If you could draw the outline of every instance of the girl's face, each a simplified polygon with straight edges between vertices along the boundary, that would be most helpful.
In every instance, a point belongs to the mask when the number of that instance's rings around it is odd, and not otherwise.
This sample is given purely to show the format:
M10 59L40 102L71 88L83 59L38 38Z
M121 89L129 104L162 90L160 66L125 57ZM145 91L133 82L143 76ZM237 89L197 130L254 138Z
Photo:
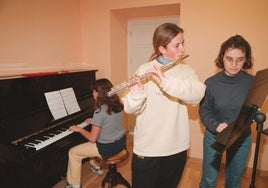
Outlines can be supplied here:
M96 100L98 96L98 92L95 90L93 90L93 96L94 100Z
M245 63L246 59L245 54L241 49L233 48L228 48L225 52L223 59L225 73L229 76L235 76L243 67Z
M183 47L184 40L183 33L178 33L177 36L176 36L172 39L170 43L168 43L166 47L162 46L159 47L159 51L162 53L163 57L171 61L174 61L182 57L184 53L184 45Z

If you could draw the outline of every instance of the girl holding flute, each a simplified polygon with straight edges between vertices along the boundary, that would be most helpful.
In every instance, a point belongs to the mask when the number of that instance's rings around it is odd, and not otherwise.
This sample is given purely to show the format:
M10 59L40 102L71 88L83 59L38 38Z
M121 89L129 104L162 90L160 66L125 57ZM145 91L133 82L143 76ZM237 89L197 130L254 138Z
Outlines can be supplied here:
M197 105L204 95L205 89L205 85L199 79L194 69L189 64L179 64L166 71L161 71L161 67L183 57L184 51L184 44L183 29L172 23L164 23L156 28L153 37L153 42L154 52L151 57L149 62L144 64L139 67L132 79L148 73L152 75L141 82L141 79L129 88L129 92L122 97L125 112L132 113L137 115L136 124L134 131L134 144L132 162L132 184L133 188L161 188L165 187L172 188L176 188L179 183L186 162L187 152L190 142L189 121L188 117L187 104L193 105Z

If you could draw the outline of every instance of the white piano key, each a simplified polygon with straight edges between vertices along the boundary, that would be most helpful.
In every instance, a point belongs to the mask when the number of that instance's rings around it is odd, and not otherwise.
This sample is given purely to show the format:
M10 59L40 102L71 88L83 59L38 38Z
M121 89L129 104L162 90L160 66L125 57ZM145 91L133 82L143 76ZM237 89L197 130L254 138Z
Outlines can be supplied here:
M27 147L35 148L35 146L26 144L23 145Z
M43 137L47 138L47 139L43 141L39 140L42 142L36 144L32 143L31 144L35 145L31 147L34 147L37 151L59 140L73 133L73 131L71 131L68 129L64 131L62 131L58 134L51 134L54 136L47 136L47 135ZM81 122L83 123L76 125L82 128L83 128L90 124L86 122ZM49 135L51 135L50 133Z

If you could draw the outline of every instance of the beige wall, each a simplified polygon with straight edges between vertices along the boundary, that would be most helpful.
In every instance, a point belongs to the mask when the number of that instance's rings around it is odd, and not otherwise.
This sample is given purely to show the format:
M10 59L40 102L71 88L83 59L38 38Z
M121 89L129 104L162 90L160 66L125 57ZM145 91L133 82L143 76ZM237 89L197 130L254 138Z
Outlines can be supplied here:
M0 70L0 76L13 75L29 72L42 72L67 69L81 68L82 64L81 47L81 26L80 3L76 0L1 0L0 3Z
M267 10L268 0L224 0L220 1L210 0L146 0L142 1L124 0L19 0L0 0L0 21L1 25L0 34L0 75L10 75L28 72L37 72L66 69L95 68L99 70L96 76L110 78L117 85L127 78L127 43L126 24L128 19L141 19L145 17L164 17L180 14L180 22L185 31L186 53L191 56L185 61L192 65L197 71L203 81L216 72L213 61L219 49L220 44L230 36L236 34L241 34L251 43L255 60L253 75L257 71L268 67L266 60L266 51L268 47L268 14ZM191 147L189 156L202 158L202 147L203 127L200 123L197 111L198 107L189 107L191 122ZM268 154L268 137L262 136L259 165L259 169L268 170L268 163L264 161ZM255 144L254 141L248 165L252 167L253 153ZM268 104L267 100L262 110L268 115ZM255 140L255 124L252 125ZM268 121L265 121L265 128L268 128Z

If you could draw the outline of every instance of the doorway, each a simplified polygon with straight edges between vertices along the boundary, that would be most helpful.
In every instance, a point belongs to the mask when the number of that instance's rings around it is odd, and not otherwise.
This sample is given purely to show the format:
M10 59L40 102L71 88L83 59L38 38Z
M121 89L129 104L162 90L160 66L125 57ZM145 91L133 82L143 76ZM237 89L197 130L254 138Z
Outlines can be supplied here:
M148 62L150 57L153 52L152 39L154 30L161 24L167 22L174 23L178 25L179 25L179 17L172 17L170 18L161 18L136 20L132 20L128 21L128 67L127 65L128 72L128 76L132 75L137 69L141 64Z
M152 52L152 34L155 29L157 25L168 21L165 19L176 19L174 23L179 24L180 8L179 2L174 4L167 4L151 6L146 6L111 10L110 14L111 28L111 79L115 86L120 84L127 80L128 75L130 75L134 73L139 65L143 63L147 62ZM124 118L124 125L127 132L132 132L134 128L135 124L135 116L131 115L125 113ZM154 26L150 26L150 31L145 30L147 37L144 36L144 33L138 32L142 27L146 24L150 25L154 24ZM135 44L139 44L141 40L141 37L143 37L143 41L147 41L146 47L141 48L133 47L131 46L136 46ZM131 37L134 38L129 39L128 26L132 28ZM135 50L130 49L128 47L135 48ZM120 98L123 92L119 93ZM120 69L121 74L118 74ZM135 45L132 45L133 41ZM137 40L139 43L136 43ZM129 26L131 24L133 26Z
M178 25L179 25L179 17L171 17L169 18L161 18L147 19L133 20L129 20L127 24L128 40L127 38L128 44L128 62L127 67L128 77L135 73L139 66L147 62L148 62L150 57L153 52L152 39L154 30L160 25L163 23L167 22L174 23ZM136 123L135 118L136 120L136 115L130 114L129 113L127 120L127 121L129 132L133 132Z

